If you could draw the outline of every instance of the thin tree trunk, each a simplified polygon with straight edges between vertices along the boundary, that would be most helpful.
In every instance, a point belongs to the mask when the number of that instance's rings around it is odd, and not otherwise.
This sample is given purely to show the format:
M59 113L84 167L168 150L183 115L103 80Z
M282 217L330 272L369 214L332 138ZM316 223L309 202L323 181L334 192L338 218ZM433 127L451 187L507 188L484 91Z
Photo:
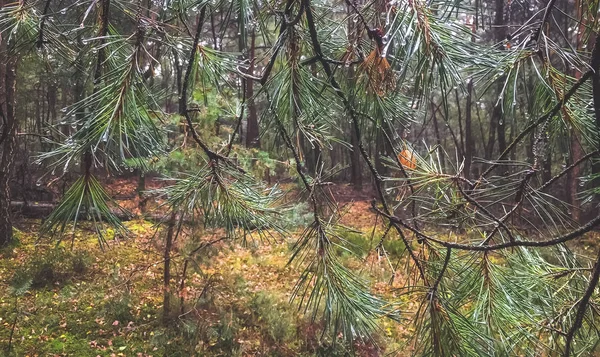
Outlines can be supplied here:
M594 71L592 78L593 98L593 103L595 115L595 121L597 130L600 130L600 36L596 35L595 43L592 55L591 66ZM593 184L594 187L600 187L600 160L596 160L592 168L593 174L598 175ZM596 148L600 150L600 136L598 136L596 144ZM600 197L597 197L598 200Z
M495 129L497 133L499 152L504 152L506 148L505 126L503 121L502 104L503 99L499 99L494 105L490 123L490 140L488 143L488 151L487 149L488 159L492 158L495 140L493 138L493 133ZM495 11L494 26L496 27L494 31L496 43L500 45L505 38L504 17L504 0L496 0L495 5ZM498 81L498 94L502 96L502 83L505 79L505 77L501 76Z
M569 202L572 206L571 213L571 217L574 221L579 222L581 217L581 205L577 196L579 183L579 179L581 175L581 166L577 165L567 173L567 188L569 192ZM570 164L577 162L583 155L583 147L582 149L576 128L572 127L569 129L570 133L569 137L570 145ZM575 45L578 50L581 50L582 39L581 37L584 32L585 34L585 23L582 17L579 0L577 0L575 4L578 14L578 18L581 19ZM576 70L574 74L575 78L579 80L582 74L580 71ZM568 25L567 21L564 22L566 28Z
M436 150L441 151L443 146L439 129L439 126L437 118L437 111L436 106L433 100L431 102L432 118L432 120L434 128L434 131L438 148L439 149ZM442 170L446 171L445 170L445 157L444 155L440 155Z
M464 149L465 157L464 175L468 180L472 175L471 170L471 166L475 149L472 134L472 96L473 84L471 79L469 79L467 85L467 93L465 113L465 151Z
M458 151L464 155L465 149L465 142L464 138L465 134L463 130L462 120L462 110L461 108L459 94L458 89L455 89L455 97L457 108L457 118L459 130L459 139L460 147Z
M166 322L170 319L171 309L171 293L170 289L171 275L171 253L174 239L175 231L176 215L175 211L173 211L169 220L168 225L165 244L163 255L164 262L163 277L163 321Z
M253 80L244 80L247 102L248 113L246 135L246 147L260 147L259 130L258 118L256 105L254 99L254 95ZM254 70L255 42L255 31L252 31L249 52L250 65L247 72L252 75Z
M350 172L351 176L350 178L355 190L362 190L363 186L362 169L361 163L362 161L360 153L358 149L359 144L357 138L354 126L352 125L348 125L349 136L352 147L350 154ZM357 42L360 37L357 27L351 15L347 21L347 26L349 37L349 42L353 43ZM356 72L354 66L350 66L348 69L348 76L349 84L353 87L356 80ZM349 16L353 11L350 6L345 7ZM354 5L359 6L359 1L356 1Z

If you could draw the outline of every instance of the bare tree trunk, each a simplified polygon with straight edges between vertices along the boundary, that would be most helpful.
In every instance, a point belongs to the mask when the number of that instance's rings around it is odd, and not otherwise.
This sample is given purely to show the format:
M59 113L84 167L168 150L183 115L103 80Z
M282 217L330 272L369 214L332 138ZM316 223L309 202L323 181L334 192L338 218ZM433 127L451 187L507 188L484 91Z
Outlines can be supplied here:
M15 92L16 82L17 60L17 56L11 56L8 52L8 45L0 33L0 100L3 104L0 106L2 123L0 137L0 144L2 148L2 154L0 158L0 246L8 245L12 240L13 234L12 222L10 208L10 184L11 171L13 164L13 152L15 148L16 133L17 125L15 115ZM0 0L0 8L4 7L4 0Z
M493 134L493 130L497 131L498 144L499 152L501 153L505 151L506 147L505 127L503 119L502 106L502 98L495 103L492 113L490 125L490 139L488 143L488 153L490 159L492 158L494 145ZM504 17L504 0L496 0L495 7L495 12L494 25L496 26L495 30L495 40L500 45L505 38ZM502 87L502 83L506 77L502 76L499 80L498 94L501 95Z
M246 135L246 147L260 147L259 130L258 118L257 111L254 99L253 80L244 80L245 84L246 98L248 111ZM255 42L255 31L252 31L249 52L250 65L247 73L252 74L254 70Z
M434 128L434 131L436 139L436 143L438 148L439 153L442 149L443 145L440 134L438 121L437 118L437 111L436 106L432 97L431 104L432 116L432 120ZM442 170L446 171L445 170L445 157L444 155L440 155Z
M171 312L171 293L170 289L171 275L171 254L175 233L176 213L173 211L169 220L168 223L165 245L163 253L164 264L163 275L163 321L166 322L169 320Z
M465 158L464 175L468 180L471 176L471 166L475 149L475 148L472 136L472 96L473 84L470 78L467 84L467 93L465 113L465 150L464 148Z

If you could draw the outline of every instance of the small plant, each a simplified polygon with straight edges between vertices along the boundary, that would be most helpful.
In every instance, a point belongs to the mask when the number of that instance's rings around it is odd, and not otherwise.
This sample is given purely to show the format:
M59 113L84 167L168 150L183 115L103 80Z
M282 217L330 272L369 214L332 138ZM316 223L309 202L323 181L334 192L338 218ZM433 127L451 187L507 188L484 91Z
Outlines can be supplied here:
M296 338L296 323L290 311L285 309L285 303L280 302L276 297L268 293L260 292L252 297L250 304L250 308L254 316L254 320L258 322L262 333L271 340L277 346L288 344Z
M369 236L357 231L347 230L341 230L337 236L338 240L337 244L336 253L339 256L344 257L349 255L353 255L359 257L364 257L371 249L373 244L377 243L376 241L372 242Z
M281 220L286 223L287 228L291 228L306 227L311 223L313 218L312 214L307 203L302 201L297 203L291 207L283 211L283 216L282 214Z
M213 345L213 349L219 350L229 356L236 356L241 354L241 347L237 339L237 334L240 327L240 323L238 318L233 311L222 311L219 319L216 325L211 329L210 338Z

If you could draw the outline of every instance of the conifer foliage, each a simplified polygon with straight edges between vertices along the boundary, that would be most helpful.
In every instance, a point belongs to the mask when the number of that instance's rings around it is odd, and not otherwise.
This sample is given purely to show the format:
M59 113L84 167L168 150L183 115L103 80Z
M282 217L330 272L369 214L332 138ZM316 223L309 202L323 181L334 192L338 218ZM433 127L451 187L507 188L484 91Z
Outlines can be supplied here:
M600 134L600 34L599 1L381 0L166 0L0 1L0 115L0 245L11 242L10 177L16 177L13 152L22 152L46 171L40 182L68 182L51 214L42 222L41 238L64 239L84 220L92 222L102 245L108 235L129 235L121 220L131 214L109 195L101 180L108 175L160 173L166 184L153 193L165 218L168 250L184 224L223 229L228 238L290 238L283 217L282 190L258 171L269 163L258 147L290 165L279 178L294 178L310 212L310 222L294 242L289 264L302 272L292 295L300 310L323 323L323 335L349 343L373 340L380 319L391 319L415 328L408 348L416 356L483 356L586 355L598 345L600 255L588 260L570 249L599 226ZM337 249L350 249L337 205L328 188L331 180L345 180L347 170L373 184L371 208L384 232L375 253L386 260L385 240L397 239L403 242L402 273L407 276L404 289L395 294L419 303L409 322L396 301L373 294L368 284L340 261ZM45 119L34 125L38 137L21 136L31 125L26 107L34 99L14 96L37 80L43 83L47 100ZM170 251L165 251L165 285L169 284ZM188 158L174 167L163 163L179 154Z

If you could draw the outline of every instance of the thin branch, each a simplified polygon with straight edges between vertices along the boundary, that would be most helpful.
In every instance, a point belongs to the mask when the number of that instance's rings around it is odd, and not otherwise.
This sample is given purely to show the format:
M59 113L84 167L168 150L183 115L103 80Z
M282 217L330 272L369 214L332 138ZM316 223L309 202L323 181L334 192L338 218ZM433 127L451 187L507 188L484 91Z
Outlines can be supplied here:
M430 290L430 296L432 300L436 297L437 289L441 281L449 263L451 256L451 254L452 248L448 247L447 248L445 259L441 270L436 280Z
M274 47L273 52L270 59L268 63L265 67L262 75L259 81L263 86L267 81L273 68L274 64L279 52L283 45L285 37L287 37L283 35L286 33L288 27L292 27L300 21L301 17L305 11L305 6L304 2L301 2L300 8L298 13L292 21L287 21L286 17L290 15L293 3L293 0L288 0L286 5L286 9L283 17L282 17L278 39Z
M481 181L495 169L500 163L517 145L523 138L541 124L547 120L549 120L557 114L561 109L584 83L593 76L594 72L591 69L583 74L581 78L574 84L564 96L562 100L557 103L551 110L537 119L520 133L508 146L491 166L482 173L478 181Z
M600 150L596 150L589 153L582 157L578 160L553 177L537 189L538 191L542 191L557 180L566 174L574 168L586 160L599 153L600 151Z
M600 252L599 252L595 263L592 275L585 293L583 297L579 300L578 304L578 308L575 320L573 324L569 330L566 336L565 349L563 356L568 357L571 355L571 349L572 343L574 336L577 331L582 325L583 319L590 300L593 293L597 285L600 278Z
M590 221L586 224L568 233L553 239L538 241L527 241L517 240L510 242L494 244L495 245L473 245L449 242L437 239L427 235L411 226L407 224L399 217L387 214L372 204L374 210L383 216L390 220L390 222L395 223L413 232L427 241L435 243L445 247L450 248L467 251L480 251L482 252L500 250L515 247L546 247L558 245L580 237L584 234L593 230L596 226L600 225L600 215Z

